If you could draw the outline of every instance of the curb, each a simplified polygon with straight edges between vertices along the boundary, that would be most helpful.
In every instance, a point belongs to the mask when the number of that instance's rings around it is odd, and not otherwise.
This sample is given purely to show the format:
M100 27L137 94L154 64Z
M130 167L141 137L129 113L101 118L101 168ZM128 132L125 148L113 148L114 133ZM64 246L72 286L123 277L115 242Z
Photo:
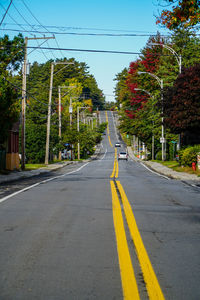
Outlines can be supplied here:
M135 157L132 151L131 147L127 147L129 155L130 158L134 161L136 161L145 165L150 169L156 172L161 175L163 175L171 179L181 180L184 182L189 183L186 181L196 182L200 182L200 178L195 175L186 173L185 172L181 173L175 171L161 164L154 162L141 161L139 158ZM192 185L191 183L188 184ZM162 171L161 169L162 167Z
M43 174L49 172L55 171L64 167L68 165L81 163L84 162L89 162L96 159L101 154L101 150L100 147L98 147L93 155L88 159L80 161L73 161L61 162L50 165L47 166L49 167L45 167L34 170L28 171L14 171L8 175L0 175L0 184L4 183L8 183L16 181L22 179L29 178Z

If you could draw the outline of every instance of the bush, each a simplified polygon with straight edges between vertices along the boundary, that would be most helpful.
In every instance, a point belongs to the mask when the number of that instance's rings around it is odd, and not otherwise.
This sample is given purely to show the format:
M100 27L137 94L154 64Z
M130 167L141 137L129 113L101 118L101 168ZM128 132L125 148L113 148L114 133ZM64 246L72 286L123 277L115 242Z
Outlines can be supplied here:
M156 156L156 160L162 160L162 151L161 150L157 152L155 158Z
M179 160L181 165L185 166L189 166L191 167L193 162L197 163L197 155L200 151L200 145L195 145L197 146L189 147L188 147L184 149L179 151Z

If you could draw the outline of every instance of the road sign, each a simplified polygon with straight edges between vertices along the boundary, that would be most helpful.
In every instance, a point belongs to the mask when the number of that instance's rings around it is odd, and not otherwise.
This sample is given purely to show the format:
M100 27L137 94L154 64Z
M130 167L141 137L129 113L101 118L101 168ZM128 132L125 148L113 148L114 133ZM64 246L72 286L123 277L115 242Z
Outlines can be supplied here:
M73 110L72 106L69 106L69 112L70 114L74 111Z
M166 139L162 137L160 139L160 143L165 143L166 141Z

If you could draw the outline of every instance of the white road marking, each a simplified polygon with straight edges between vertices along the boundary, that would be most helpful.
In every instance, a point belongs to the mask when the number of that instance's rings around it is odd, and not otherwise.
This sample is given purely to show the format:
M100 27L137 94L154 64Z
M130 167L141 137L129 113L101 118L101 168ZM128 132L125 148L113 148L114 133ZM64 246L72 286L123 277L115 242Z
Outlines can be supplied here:
M73 173L75 173L79 171L88 164L90 163L88 162L76 170L66 173L62 175L56 176L42 181L27 187L19 191L13 193L7 196L0 199L0 203L1 203L12 197L13 197L23 192L28 190L41 184L46 183L55 179L57 179L64 176L69 175Z
M171 180L169 177L162 175L152 170L145 165L141 162L141 166L142 165L151 172L157 175L166 179Z
M107 152L107 147L106 150L103 156L99 161L99 162L104 159Z

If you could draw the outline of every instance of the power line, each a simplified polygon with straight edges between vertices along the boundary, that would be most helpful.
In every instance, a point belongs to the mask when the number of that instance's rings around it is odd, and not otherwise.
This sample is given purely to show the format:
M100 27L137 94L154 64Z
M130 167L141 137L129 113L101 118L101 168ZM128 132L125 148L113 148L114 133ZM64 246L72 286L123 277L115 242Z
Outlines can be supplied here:
M14 23L22 28L22 30L15 30L13 31L22 32L31 32L29 31L28 31L22 27L24 26L16 22L16 21L8 12L7 14L14 22ZM6 11L6 10L2 4L0 2L0 6ZM0 29L1 30L6 30L4 29Z
M122 34L104 33L85 33L67 32L49 31L47 31L51 34L56 35L66 35L83 36L92 36L113 37L147 37L154 36L158 35L156 33L152 34ZM24 30L20 32L27 32L36 33L45 34L46 32L35 30ZM4 30L17 32L21 30L9 28L4 28ZM170 37L170 35L161 35L161 37Z
M51 34L51 33L47 28L47 27L42 24L38 19L38 18L35 17L35 16L24 1L25 0L22 0L22 2L26 8L32 16L39 24L42 28L44 28L47 32ZM55 41L58 47L59 47L59 45L56 39L55 40ZM56 58L53 53L52 50L51 52L54 57L55 58ZM62 56L64 57L64 56L60 50ZM48 46L50 47L48 43L47 41Z
M57 51L61 51L59 50L66 51L82 52L99 53L104 53L119 54L136 55L140 55L144 53L140 52L132 52L124 51L106 50L98 50L86 49L68 48L54 48L40 47L40 49L49 49ZM154 53L149 53L150 55L155 56L173 56L172 54L168 54ZM29 48L34 49L39 47L30 46L26 47Z
M9 9L11 5L13 0L11 0L9 5L1 21L0 26L1 26L6 16L6 14L7 14Z
M151 35L157 34L158 33L148 31L130 30L117 29L113 29L97 28L81 27L63 26L47 25L44 27L37 19L37 22L41 25L31 25L38 28L42 27L47 30L49 29L47 28L53 28L58 29L63 32L63 31L70 30L85 30L101 31L118 32L127 32L132 33L130 32L139 33L145 33ZM14 25L11 23L3 23L6 25ZM35 16L34 18L36 19ZM50 34L50 31L49 32Z
M24 90L11 82L4 77L5 78L3 79L11 85L18 90L23 91L24 91ZM48 106L48 104L46 103L41 102L41 101L36 98L31 94L27 91L27 94L32 98L38 102L46 106Z

